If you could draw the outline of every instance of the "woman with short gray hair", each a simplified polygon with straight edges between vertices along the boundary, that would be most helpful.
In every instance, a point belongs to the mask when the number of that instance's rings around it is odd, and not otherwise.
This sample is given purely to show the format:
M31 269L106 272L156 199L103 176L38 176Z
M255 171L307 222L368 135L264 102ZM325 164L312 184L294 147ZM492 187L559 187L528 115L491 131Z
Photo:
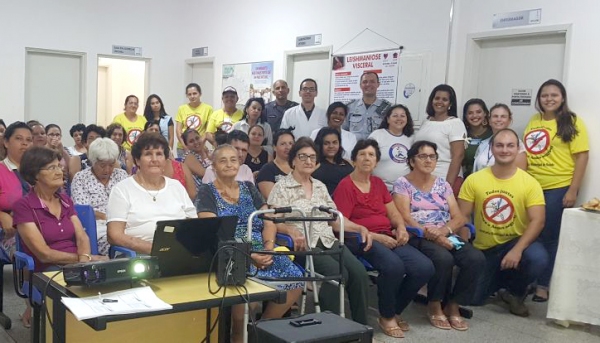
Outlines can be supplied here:
M108 199L113 186L129 176L123 169L115 168L116 162L119 156L119 149L116 143L109 138L98 138L90 144L87 155L92 167L83 170L77 173L74 178L71 185L71 192L73 200L77 204L91 205L94 209L97 226L98 250L100 254L105 255L108 253L109 245L107 240L106 208L108 203Z

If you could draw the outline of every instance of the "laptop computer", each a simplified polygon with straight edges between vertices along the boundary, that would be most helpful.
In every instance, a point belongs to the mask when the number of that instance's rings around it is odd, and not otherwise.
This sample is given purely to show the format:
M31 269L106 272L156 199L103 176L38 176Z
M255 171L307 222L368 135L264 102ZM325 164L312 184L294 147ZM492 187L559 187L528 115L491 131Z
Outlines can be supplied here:
M157 256L161 277L185 275L200 273L208 273L210 269L210 264L218 248L218 241L233 240L238 220L238 216L227 216L223 217L184 219L180 220L158 221L151 251L151 256ZM215 269L217 264L215 260Z

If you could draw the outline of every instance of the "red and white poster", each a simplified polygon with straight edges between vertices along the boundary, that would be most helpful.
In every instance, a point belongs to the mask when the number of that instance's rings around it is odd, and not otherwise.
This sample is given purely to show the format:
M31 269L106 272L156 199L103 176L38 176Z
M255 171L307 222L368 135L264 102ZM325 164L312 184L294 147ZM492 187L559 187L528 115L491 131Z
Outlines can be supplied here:
M362 93L360 87L360 77L365 72L371 71L377 73L380 83L376 97L386 99L392 103L396 103L396 98L398 82L399 62L401 52L398 48L394 50L377 51L355 54L337 55L333 57L332 70L331 101L340 101L345 103L362 97Z

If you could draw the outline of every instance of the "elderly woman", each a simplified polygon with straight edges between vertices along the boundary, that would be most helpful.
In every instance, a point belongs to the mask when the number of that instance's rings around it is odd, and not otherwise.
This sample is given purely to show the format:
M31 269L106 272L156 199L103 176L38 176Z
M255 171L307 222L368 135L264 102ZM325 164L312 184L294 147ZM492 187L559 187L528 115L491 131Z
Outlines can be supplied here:
M213 167L217 178L212 182L201 186L195 204L200 218L236 215L239 219L235 234L236 238L243 238L247 237L248 216L257 209L267 209L266 203L256 187L251 182L241 182L235 180L240 164L237 152L231 145L220 145L213 153ZM253 270L258 269L258 277L303 277L302 272L287 256L279 255L269 255L252 253ZM271 221L263 221L255 217L253 224L252 241L252 250L273 250L277 228ZM261 318L280 318L300 296L303 284L299 282L279 286L280 289L288 291L287 300L284 304L269 303ZM234 307L233 314L233 342L240 341L242 334L243 305Z
M340 134L341 137L339 141L340 144L343 148L344 153L343 157L348 160L350 159L350 154L356 143L356 135L346 130L342 129L342 125L347 117L348 109L346 105L341 102L333 102L328 108L326 112L327 122L327 127L337 130ZM316 129L310 135L311 139L316 140L318 133L321 129Z
M120 167L130 173L133 166L127 165L128 158L129 152L122 147L124 137L128 134L123 127L123 126L117 123L113 123L108 126L106 130L106 136L115 142L119 147L119 153L118 160Z
M196 211L185 189L179 181L164 176L165 165L168 163L169 149L167 141L158 133L145 133L139 137L132 147L131 153L138 170L136 174L122 181L113 187L109 197L106 214L108 226L107 230L108 240L110 244L122 246L143 254L150 254L157 220L172 220L197 217Z
M511 124L513 119L511 110L506 104L498 103L493 106L490 110L490 126L493 133L494 134L501 130L508 128ZM473 172L475 172L495 164L495 159L491 151L490 140L491 142L491 136L480 142L474 155ZM527 159L525 147L522 143L519 146L519 153L516 160L517 166L523 170L527 170Z
M74 178L71 185L71 194L75 203L90 205L94 208L97 226L98 250L101 255L107 255L109 247L106 231L106 210L110 193L113 187L121 181L129 177L124 170L114 167L119 154L119 149L116 143L108 138L99 138L89 145L88 158L92 166L77 173Z
M436 144L426 141L417 141L408 152L408 162L411 172L394 183L394 201L407 225L421 229L424 233L424 238L412 237L408 242L430 258L435 267L435 273L428 283L428 319L434 327L446 330L453 329L463 331L468 330L468 324L459 314L459 305L470 305L475 288L477 279L485 267L485 259L482 253L467 242L468 234L464 227L466 220L461 213L452 191L450 184L440 177L433 175L438 157ZM457 266L461 269L452 287L453 266ZM442 307L442 300L446 300L444 309Z
M275 156L273 160L262 167L256 177L256 183L263 197L268 198L271 191L275 183L283 177L291 172L291 168L288 162L289 153L294 143L295 138L291 130L287 129L278 129L274 135L274 150Z
M341 139L341 134L338 130L328 127L321 128L315 139L315 143L319 156L319 165L312 175L316 179L324 183L326 186L330 195L332 195L341 179L345 177L353 171L353 166L348 161L343 158L345 154L344 148L340 145Z
M362 253L379 273L377 284L380 317L378 323L386 335L398 338L405 337L403 332L409 330L409 324L400 317L402 312L409 304L422 286L426 284L434 273L434 268L430 260L415 248L407 244L409 237L401 215L398 211L386 186L380 178L372 175L381 157L381 153L377 141L370 139L358 141L351 155L355 166L354 171L340 182L333 196L335 202L340 212L351 221L368 229L373 239L372 249Z
M325 185L311 176L315 169L318 156L314 144L310 138L302 137L293 146L289 153L288 162L293 171L284 177L275 184L268 198L268 204L272 207L280 207L291 206L299 208L309 216L313 206L322 206L335 207ZM363 324L367 324L367 306L368 278L365 268L352 254L348 248L344 246L342 251L343 257L342 273L346 282L345 286L348 294L353 320ZM340 231L340 221L331 222L313 222L309 231L310 245L311 250L320 250L339 249L339 243L334 234L333 230ZM327 283L323 283L319 295L322 309L338 313L340 305L337 286ZM315 272L324 275L334 275L339 274L339 255L318 255L313 257ZM278 231L292 237L295 250L304 250L306 246L306 239L303 234L303 224L299 222L293 222L288 224L277 224ZM345 231L359 232L366 243L365 250L369 249L371 245L371 239L367 230L351 222L346 222Z
M5 130L2 143L6 150L7 155L0 163L0 225L3 234L2 241L3 248L10 254L14 249L15 241L14 237L15 233L12 214L15 202L28 193L30 188L29 184L22 178L18 171L24 152L33 145L32 129L23 122L14 122Z
M393 186L393 182L401 176L408 174L409 170L406 163L406 155L411 146L414 141L414 124L409 110L405 105L398 104L389 108L379 128L370 134L369 138L378 142L381 150L381 158L378 162L373 174L383 180L388 190L391 191Z
M32 185L32 190L24 197L15 203L13 210L14 224L17 228L19 236L23 243L23 251L33 257L36 272L56 269L55 265L61 265L73 263L102 260L107 259L102 256L91 255L90 241L81 224L74 209L73 201L64 193L60 192L64 184L62 170L59 161L62 156L53 150L43 147L32 147L23 154L19 170L25 181ZM23 323L28 325L31 314L29 305L22 317Z

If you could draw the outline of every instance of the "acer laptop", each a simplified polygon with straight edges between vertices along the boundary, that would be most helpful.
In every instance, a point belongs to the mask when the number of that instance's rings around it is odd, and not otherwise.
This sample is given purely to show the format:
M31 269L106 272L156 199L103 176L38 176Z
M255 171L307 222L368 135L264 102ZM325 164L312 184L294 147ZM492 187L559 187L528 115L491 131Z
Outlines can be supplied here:
M233 240L238 220L238 216L228 216L224 217L184 219L180 220L158 221L151 251L151 256L157 256L161 277L175 276L209 272L211 262L218 248L219 241ZM215 260L215 269L217 262Z

